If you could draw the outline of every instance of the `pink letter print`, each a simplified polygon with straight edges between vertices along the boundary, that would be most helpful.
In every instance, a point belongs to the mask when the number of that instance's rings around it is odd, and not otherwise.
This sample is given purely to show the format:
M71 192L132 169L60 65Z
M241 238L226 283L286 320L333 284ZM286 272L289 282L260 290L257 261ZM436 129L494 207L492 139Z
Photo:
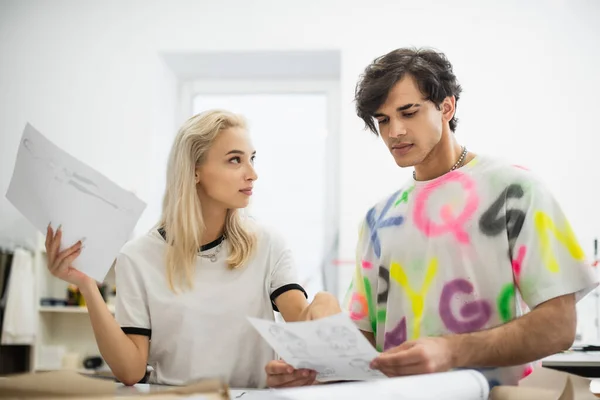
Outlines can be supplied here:
M444 286L440 299L439 308L440 316L446 327L453 333L464 333L476 331L484 327L491 317L492 312L492 308L489 302L485 300L477 300L465 303L460 309L461 320L454 316L452 309L452 299L456 297L458 293L469 294L473 293L473 285L468 280L462 279L456 279L449 282Z
M459 243L465 244L469 243L469 235L464 231L463 226L477 210L479 199L475 190L475 182L468 176L459 171L453 171L428 184L419 191L415 202L416 204L414 211L414 223L423 233L429 237L438 236L450 232L454 234ZM445 205L440 211L440 215L444 223L438 224L431 220L427 214L426 209L427 201L434 190L449 182L459 182L467 193L467 197L466 202L462 211L458 216L453 215L449 205Z

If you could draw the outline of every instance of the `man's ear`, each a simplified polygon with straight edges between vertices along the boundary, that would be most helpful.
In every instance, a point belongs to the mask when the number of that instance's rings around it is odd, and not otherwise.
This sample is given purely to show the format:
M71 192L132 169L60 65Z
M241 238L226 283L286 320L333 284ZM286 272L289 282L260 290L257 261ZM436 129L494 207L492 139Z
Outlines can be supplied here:
M449 122L454 116L455 112L455 108L456 102L455 96L450 96L445 98L441 106L441 108L443 115L444 120Z

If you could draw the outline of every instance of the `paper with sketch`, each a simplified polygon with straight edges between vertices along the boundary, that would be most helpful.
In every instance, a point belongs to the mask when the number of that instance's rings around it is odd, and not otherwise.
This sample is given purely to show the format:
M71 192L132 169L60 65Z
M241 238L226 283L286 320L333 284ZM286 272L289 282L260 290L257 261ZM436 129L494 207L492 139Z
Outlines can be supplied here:
M129 238L146 205L133 194L121 188L96 171L73 157L52 143L28 123L22 136L12 177L6 197L31 223L45 235L47 227L50 222L55 230L61 224L63 228L62 248L67 248L83 238L85 247L73 266L98 281L103 281L119 250Z
M369 369L369 364L379 354L372 346L346 314L341 313L327 318L307 322L279 323L248 317L253 325L280 357L295 368L300 369L304 368L318 371L317 379L321 381L344 380L366 380L386 377L380 371Z

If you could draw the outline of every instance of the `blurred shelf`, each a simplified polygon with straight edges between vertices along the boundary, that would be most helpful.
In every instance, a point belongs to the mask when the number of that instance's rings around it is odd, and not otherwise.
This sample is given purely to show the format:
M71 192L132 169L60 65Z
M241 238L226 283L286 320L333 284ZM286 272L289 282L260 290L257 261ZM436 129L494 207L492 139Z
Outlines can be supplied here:
M54 369L47 369L41 368L39 369L35 369L35 372L44 372L67 371L72 371L81 374L94 377L111 378L115 378L111 370L106 368L102 368L97 370L80 368L75 370L63 369L64 368Z
M88 311L87 307L71 306L40 306L39 312L44 313L64 313L83 314L87 314ZM108 305L109 311L114 314L115 310L113 305Z
M82 368L80 369L73 370L69 370L61 368L54 369L50 368L38 368L34 370L36 371L34 372L46 372L65 371L73 371L79 373L88 373L91 371L92 371L93 374L93 370L88 370Z

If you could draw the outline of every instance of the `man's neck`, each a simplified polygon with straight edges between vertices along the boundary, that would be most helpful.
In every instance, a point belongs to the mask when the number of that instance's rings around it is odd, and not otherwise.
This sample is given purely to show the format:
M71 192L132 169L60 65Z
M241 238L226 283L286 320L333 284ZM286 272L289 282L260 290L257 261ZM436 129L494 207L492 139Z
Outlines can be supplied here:
M417 180L424 181L437 178L449 172L459 159L462 152L463 148L456 140L454 136L451 132L444 132L439 142L425 158L422 162L415 166L416 178Z

